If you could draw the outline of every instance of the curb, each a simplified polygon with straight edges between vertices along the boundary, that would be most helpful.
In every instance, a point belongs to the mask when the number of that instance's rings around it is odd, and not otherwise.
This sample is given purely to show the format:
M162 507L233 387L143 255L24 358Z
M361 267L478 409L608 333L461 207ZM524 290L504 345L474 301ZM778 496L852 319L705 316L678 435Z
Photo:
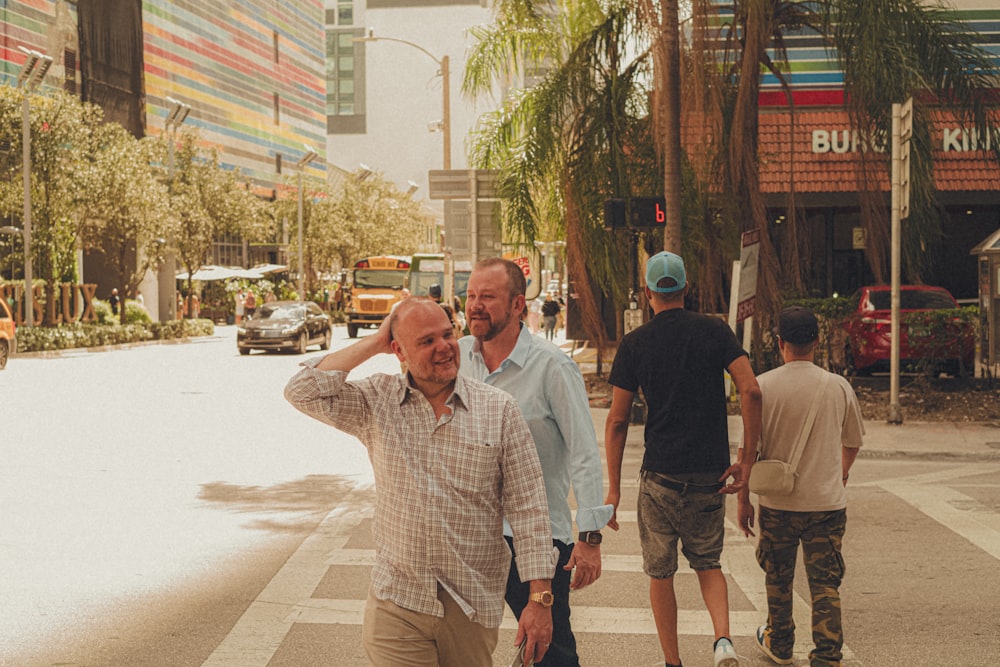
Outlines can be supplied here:
M877 449L871 449L863 446L858 453L858 458L882 460L898 460L902 459L938 462L980 462L985 463L1000 462L1000 451L976 452L930 451L916 451Z
M81 356L91 353L98 353L158 345L167 345L197 343L224 338L215 334L207 336L190 336L179 338L132 342L119 344L54 350L48 350L24 352L19 352L11 355L10 359L53 358L77 356Z

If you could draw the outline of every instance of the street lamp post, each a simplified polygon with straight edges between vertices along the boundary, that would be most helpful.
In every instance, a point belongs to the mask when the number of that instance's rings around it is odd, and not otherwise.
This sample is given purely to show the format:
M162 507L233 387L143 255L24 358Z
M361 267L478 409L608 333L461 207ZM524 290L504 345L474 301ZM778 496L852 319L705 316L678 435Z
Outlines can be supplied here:
M31 255L32 230L31 207L31 142L29 94L40 85L52 64L52 58L39 52L19 46L19 50L25 54L25 61L17 78L17 82L23 93L22 112L22 153L23 197L24 211L22 236L25 259L24 270L25 289L23 326L30 327L34 325L33 269Z
M318 157L318 153L307 145L304 145L305 153L296 164L299 172L298 193L298 273L299 271L298 284L299 298L303 300L306 299L304 285L305 274L304 257L303 222L303 173L306 166Z
M443 170L451 170L451 132L450 109L450 60L448 55L444 55L439 59L422 46L407 40L391 37L376 37L372 29L367 37L354 38L353 42L367 42L388 41L403 44L416 49L428 56L439 68L439 74L442 78L443 107L441 122L430 125L432 130L441 129L443 136Z
M179 128L185 121L191 111L191 107L186 104L168 96L165 98L170 107L165 120L165 131L168 135L168 179L172 182L174 171L174 157L176 134Z
M164 260L158 272L158 304L159 320L164 321L178 319L177 306L177 301L175 297L176 285L176 255L169 247L164 254ZM185 121L191 110L191 106L169 96L164 99L169 106L165 120L164 133L168 148L168 188L172 188L175 169L175 146L178 129Z

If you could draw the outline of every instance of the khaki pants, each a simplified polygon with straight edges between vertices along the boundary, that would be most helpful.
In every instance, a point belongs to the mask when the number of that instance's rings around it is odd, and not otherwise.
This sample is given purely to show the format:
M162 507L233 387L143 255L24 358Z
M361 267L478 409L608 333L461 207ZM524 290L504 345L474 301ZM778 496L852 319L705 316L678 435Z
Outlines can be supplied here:
M498 640L499 628L487 628L469 619L447 592L439 586L437 597L444 607L444 618L404 609L389 601L376 599L370 591L366 604L362 635L362 643L372 664L377 667L493 667L492 654Z

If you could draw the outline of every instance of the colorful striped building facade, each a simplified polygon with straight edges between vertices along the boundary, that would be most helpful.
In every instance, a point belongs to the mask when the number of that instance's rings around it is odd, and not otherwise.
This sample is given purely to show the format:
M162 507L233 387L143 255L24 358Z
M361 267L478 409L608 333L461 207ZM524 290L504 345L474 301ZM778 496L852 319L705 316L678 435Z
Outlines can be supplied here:
M48 54L55 61L44 85L62 87L105 109L106 118L120 122L137 136L162 134L171 98L192 107L184 125L199 128L202 141L220 150L224 167L241 169L262 197L280 196L282 177L306 151L305 144L324 154L326 141L324 0L37 0L0 0L0 85L14 85L24 56L21 46ZM317 160L308 169L318 175L324 171L324 160Z

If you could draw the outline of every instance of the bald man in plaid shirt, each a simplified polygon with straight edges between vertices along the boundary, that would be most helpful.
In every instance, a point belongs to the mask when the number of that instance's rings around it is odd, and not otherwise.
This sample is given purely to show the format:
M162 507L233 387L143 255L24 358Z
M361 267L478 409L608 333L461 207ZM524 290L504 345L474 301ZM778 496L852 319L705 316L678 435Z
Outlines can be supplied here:
M376 505L373 532L377 551L361 637L367 653L375 667L490 667L502 617L510 553L503 536L503 517L512 525L520 579L531 584L531 600L519 620L516 642L526 641L525 656L542 659L552 635L551 584L555 563L542 473L534 444L515 400L509 394L458 375L459 351L453 328L442 308L430 299L412 297L401 303L375 334L306 366L286 386L285 396L298 410L358 438L368 450L376 480ZM347 382L348 372L378 353L394 353L408 368L407 375L378 375Z

